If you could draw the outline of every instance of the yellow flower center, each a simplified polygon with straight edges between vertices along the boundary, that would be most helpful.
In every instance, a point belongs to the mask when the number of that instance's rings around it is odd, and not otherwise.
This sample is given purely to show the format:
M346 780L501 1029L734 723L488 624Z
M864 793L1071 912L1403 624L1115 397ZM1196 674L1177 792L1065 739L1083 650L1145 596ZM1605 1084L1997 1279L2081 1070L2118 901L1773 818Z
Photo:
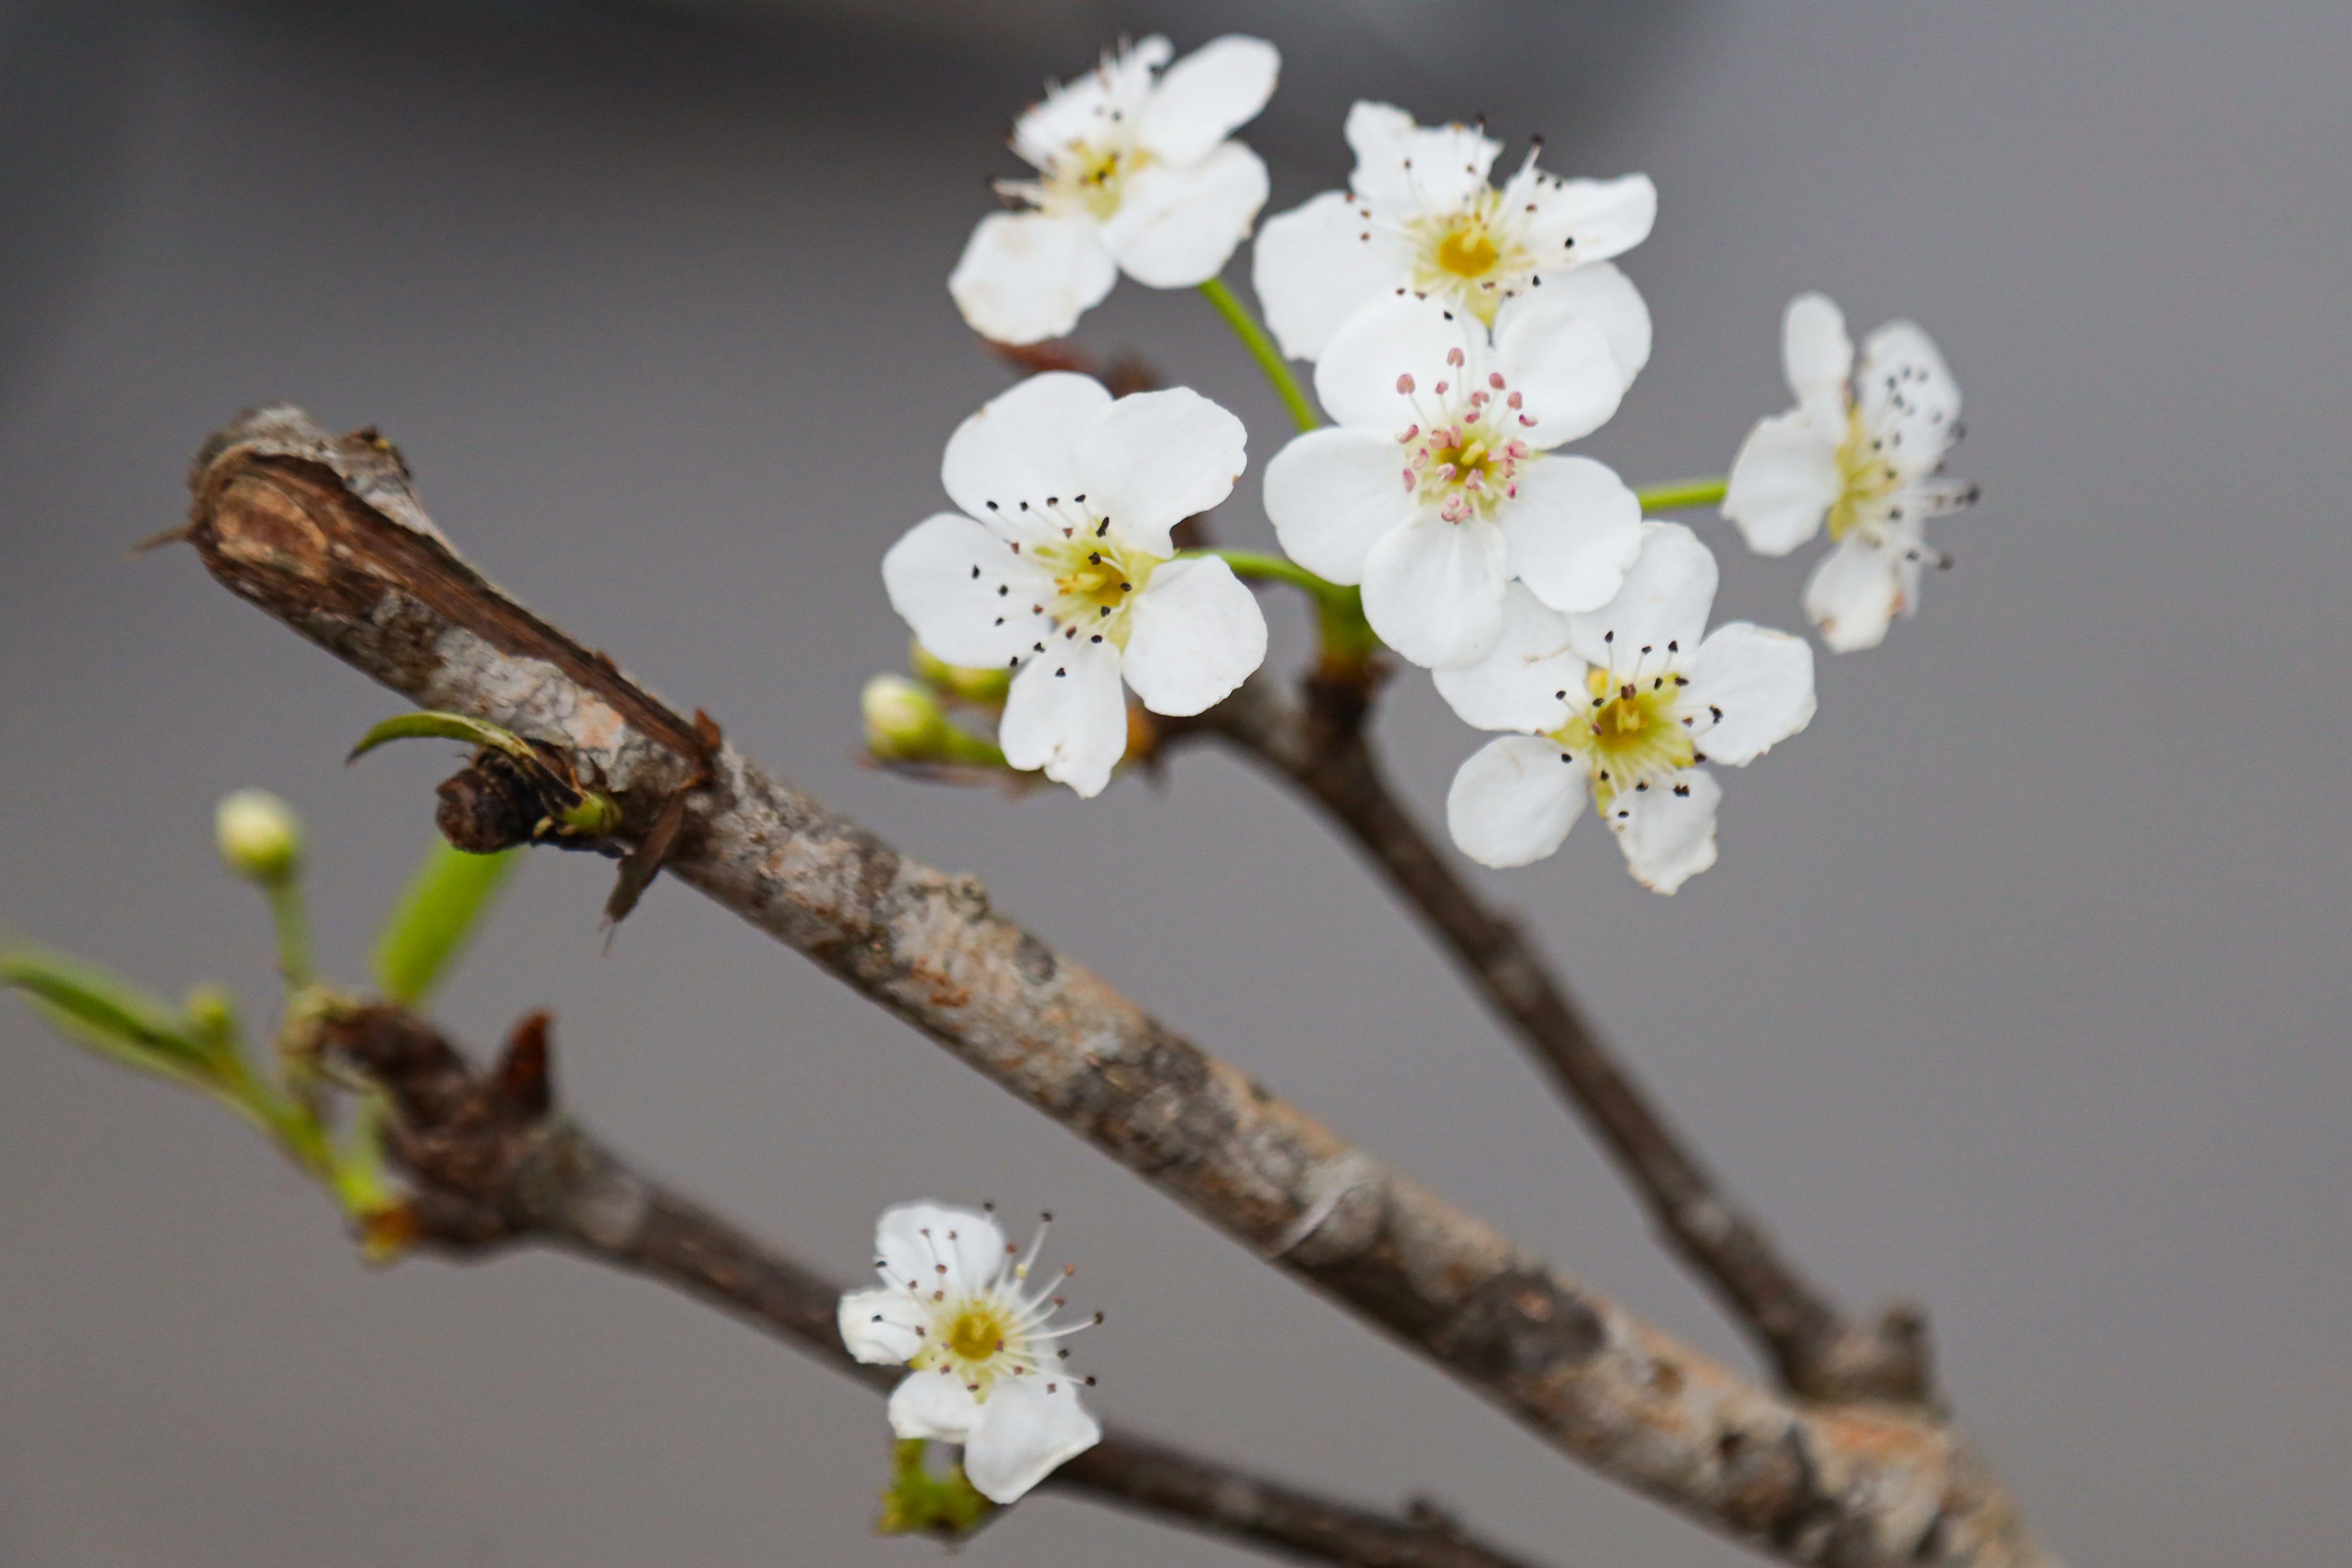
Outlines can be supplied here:
M1693 765L1697 757L1696 741L1680 710L1682 677L1662 672L1633 680L1616 680L1609 671L1593 668L1587 676L1588 703L1550 738L1588 764L1596 803L1605 810L1618 791L1663 785L1673 773Z
M1038 205L1059 209L1081 208L1098 220L1108 220L1119 209L1125 181L1151 160L1149 153L1139 147L1120 144L1097 145L1081 142L1072 144L1056 159L1043 185L1049 199Z
M953 1357L967 1362L984 1362L995 1356L1003 1349L1013 1325L1000 1306L992 1300L976 1300L963 1307L953 1318L943 1338L947 1350Z
M1839 542L1857 525L1873 524L1884 520L1889 500L1900 485L1897 470L1886 461L1879 444L1864 428L1859 405L1849 409L1848 430L1836 453L1841 482L1840 492L1827 517L1826 527L1832 542Z
M1437 245L1436 260L1438 267L1463 279L1481 279L1495 267L1500 249L1475 215L1459 220L1445 231Z
M1462 207L1444 215L1427 215L1406 220L1403 226L1413 247L1412 287L1416 291L1444 300L1490 327L1502 302L1529 286L1536 262L1511 215L1503 210L1500 193L1489 185L1470 196Z
M1056 542L1033 547L1035 560L1054 577L1055 598L1046 607L1057 630L1069 639L1106 642L1123 649L1131 630L1129 609L1164 558L1122 544L1109 535L1108 525L1097 521L1091 528L1073 526Z

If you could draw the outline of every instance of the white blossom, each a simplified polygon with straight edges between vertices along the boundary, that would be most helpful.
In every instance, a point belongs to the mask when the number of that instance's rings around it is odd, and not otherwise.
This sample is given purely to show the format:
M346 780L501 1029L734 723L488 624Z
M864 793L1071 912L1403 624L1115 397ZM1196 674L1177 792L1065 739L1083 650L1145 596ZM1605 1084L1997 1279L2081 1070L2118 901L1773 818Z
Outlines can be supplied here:
M1461 717L1477 727L1524 731L1491 742L1462 765L1448 794L1448 822L1455 845L1473 858L1495 868L1526 865L1556 851L1591 796L1612 831L1636 879L1665 894L1715 863L1718 784L1702 763L1743 766L1807 725L1815 710L1811 649L1801 638L1738 621L1705 631L1717 580L1714 557L1680 524L1645 523L1640 553L1615 599L1596 610L1562 616L1515 584L1510 592L1505 636L1489 658L1474 668L1438 675L1437 687Z
M1043 1226L1023 1258L989 1215L924 1202L893 1206L877 1222L875 1266L884 1284L843 1296L837 1314L844 1346L860 1362L911 1368L889 1398L888 1417L896 1436L961 1444L965 1474L981 1494L1002 1505L1014 1502L1064 1462L1098 1443L1103 1429L1080 1401L1078 1380L1063 1370L1055 1342L1087 1325L1053 1326L1060 1274L1033 1292L1024 1289L1046 1231Z
M1038 172L1034 180L999 182L998 190L1022 208L989 216L975 228L950 279L950 290L971 328L993 341L1022 345L1066 335L1084 311L1108 295L1120 271L1154 288L1192 287L1216 276L1248 233L1268 193L1267 171L1256 154L1229 135L1257 114L1274 89L1280 62L1274 46L1249 37L1223 36L1170 67L1172 48L1166 37L1154 36L1107 55L1094 72L1049 91L1016 122L1012 147Z
M1641 503L1611 469L1591 459L1549 451L1600 426L1616 409L1623 384L1602 329L1567 303L1528 296L1505 305L1491 333L1479 319L1429 298L1381 300L1360 313L1332 340L1316 370L1317 393L1337 425L1297 436L1267 465L1264 504L1286 552L1310 570L1339 584L1361 584L1365 616L1382 640L1412 663L1444 669L1484 659L1502 631L1505 586L1515 577L1555 610L1593 609L1614 595L1640 544Z
M1916 325L1901 320L1880 327L1864 342L1858 363L1838 307L1820 293L1807 293L1790 301L1783 321L1783 369L1798 406L1760 422L1746 438L1730 472L1723 512L1760 554L1783 555L1826 528L1834 547L1814 570L1805 591L1805 607L1829 645L1841 653L1877 646L1894 617L1916 613L1923 563L1944 561L1924 541L1925 521L1974 502L1977 487L1940 477L1945 458L1960 436L1960 394L1934 343Z
M1645 239L1654 220L1657 192L1644 174L1603 181L1561 179L1536 168L1537 147L1498 188L1487 177L1501 147L1480 129L1458 124L1418 127L1405 110L1361 100L1349 110L1345 134L1357 158L1349 190L1327 192L1266 222L1255 247L1252 279L1270 329L1287 356L1316 361L1349 318L1371 301L1402 290L1426 294L1492 325L1505 302L1529 292L1570 302L1603 325L1627 384L1650 357L1651 326L1645 305L1630 281L1609 260Z
M1117 400L1089 376L1052 372L1025 380L966 420L947 444L943 486L962 512L937 514L910 531L887 553L882 569L890 601L929 651L952 665L1015 668L999 728L999 744L1012 767L1040 770L1087 797L1102 790L1127 748L1128 721L1121 678L1150 711L1179 717L1202 712L1232 692L1264 659L1267 627L1255 599L1221 559L1173 559L1173 525L1225 500L1245 464L1245 429L1234 416L1187 388L1139 394Z

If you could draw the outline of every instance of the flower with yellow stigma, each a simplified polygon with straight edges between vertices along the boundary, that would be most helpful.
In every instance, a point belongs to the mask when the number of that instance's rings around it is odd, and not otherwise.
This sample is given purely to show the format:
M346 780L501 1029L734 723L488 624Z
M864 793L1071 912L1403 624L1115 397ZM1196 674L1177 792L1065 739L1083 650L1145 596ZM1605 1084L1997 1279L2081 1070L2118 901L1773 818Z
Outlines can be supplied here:
M1100 1441L1102 1428L1080 1400L1078 1387L1094 1380L1068 1374L1058 1342L1102 1319L1055 1327L1053 1321L1064 1300L1054 1291L1069 1268L1033 1290L1029 1280L1047 1228L1042 1224L1025 1256L1008 1242L990 1214L926 1203L892 1206L877 1223L876 1268L885 1284L843 1296L837 1314L843 1343L861 1363L906 1365L911 1370L889 1398L888 1416L896 1436L961 1444L965 1473L979 1492L999 1504L1013 1503L1061 1464Z

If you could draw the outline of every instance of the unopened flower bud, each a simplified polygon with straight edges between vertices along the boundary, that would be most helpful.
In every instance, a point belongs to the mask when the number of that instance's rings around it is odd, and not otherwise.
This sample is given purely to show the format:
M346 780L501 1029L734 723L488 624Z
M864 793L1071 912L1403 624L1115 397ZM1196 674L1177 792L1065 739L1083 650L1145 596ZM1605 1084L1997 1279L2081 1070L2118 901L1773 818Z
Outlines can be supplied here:
M950 665L933 656L918 641L910 645L909 666L919 679L965 702L982 706L1003 702L1009 690L1013 672L1008 668L961 667Z
M272 793L257 789L242 789L223 797L215 812L216 844L223 861L237 875L264 885L280 882L291 877L299 863L302 847L300 821L289 805Z
M887 761L923 761L935 759L950 729L937 701L928 688L905 677L887 673L875 676L862 688L861 703L867 748L876 758Z

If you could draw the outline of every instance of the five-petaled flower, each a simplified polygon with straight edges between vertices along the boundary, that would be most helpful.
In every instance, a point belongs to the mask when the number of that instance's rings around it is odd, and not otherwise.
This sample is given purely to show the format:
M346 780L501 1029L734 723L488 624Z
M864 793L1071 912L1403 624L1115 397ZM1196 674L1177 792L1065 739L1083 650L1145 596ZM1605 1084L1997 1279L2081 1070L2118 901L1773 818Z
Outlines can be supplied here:
M1173 559L1173 525L1223 500L1245 465L1245 428L1231 413L1186 388L1139 394L1117 400L1089 376L1049 372L1019 384L965 421L949 441L941 470L945 489L963 512L937 514L913 529L888 552L882 567L890 601L929 651L954 665L1015 668L999 728L999 744L1012 767L1042 770L1087 797L1100 792L1126 751L1129 725L1121 677L1150 711L1177 717L1200 713L1232 692L1264 659L1268 634L1256 601L1221 559Z
M1611 469L1589 458L1554 455L1548 449L1596 429L1616 410L1623 382L1601 328L1564 301L1529 297L1505 305L1491 334L1480 320L1433 300L1406 296L1369 306L1333 339L1317 367L1316 390L1338 426L1297 436L1267 465L1265 506L1286 552L1333 583L1361 585L1365 616L1382 639L1412 663L1443 669L1477 663L1502 634L1505 588L1514 576L1555 610L1591 610L1614 595L1641 542L1641 503Z
M1024 209L989 216L975 228L950 279L950 289L969 325L988 339L1023 345L1066 335L1083 312L1108 294L1120 270L1152 288L1192 287L1216 277L1250 229L1269 191L1263 161L1229 134L1256 115L1273 92L1280 62L1273 45L1240 35L1220 37L1166 69L1173 50L1167 38L1154 36L1107 56L1094 73L1050 89L1016 124L1012 146L1039 174L1032 181L1000 182L998 189Z
M1349 110L1344 132L1357 157L1349 192L1330 191L1266 222L1255 249L1253 280L1271 330L1289 356L1316 361L1351 315L1374 300L1402 291L1424 293L1491 325L1507 301L1533 290L1573 303L1605 327L1628 384L1650 356L1651 324L1640 294L1609 260L1646 238L1655 216L1656 190L1644 174L1603 181L1561 179L1537 169L1535 147L1518 171L1496 188L1487 175L1502 146L1472 126L1418 127L1405 110L1361 100Z
M1880 327L1864 342L1858 363L1838 307L1820 293L1807 293L1790 301L1782 322L1784 371L1799 406L1760 422L1747 437L1731 469L1723 511L1760 554L1784 555L1826 526L1834 547L1814 570L1805 589L1804 605L1828 644L1841 653L1877 646L1895 616L1916 613L1923 563L1945 559L1925 544L1924 522L1974 502L1977 487L1941 478L1944 460L1960 436L1960 393L1932 341L1915 324L1901 320Z
M1461 850L1487 866L1514 867L1547 857L1560 845L1590 795L1616 836L1634 878L1665 894L1716 861L1715 816L1720 790L1703 762L1744 765L1807 725L1815 710L1811 649L1802 639L1738 621L1705 632L1717 579L1713 555L1681 524L1646 523L1640 553L1615 600L1591 612L1560 616L1515 585L1503 642L1480 667L1437 676L1438 688L1462 717L1477 727L1527 731L1491 742L1462 765L1448 795L1448 825Z
M1061 1369L1056 1342L1087 1324L1054 1328L1058 1276L1032 1293L1024 1289L1045 1234L1044 1226L1023 1258L989 1215L929 1203L892 1206L877 1222L876 1267L885 1284L843 1296L837 1313L844 1345L861 1363L909 1366L888 1403L888 1419L897 1436L961 1444L964 1472L979 1492L1001 1505L1014 1502L1066 1461L1098 1443L1103 1430L1078 1397L1079 1380Z

